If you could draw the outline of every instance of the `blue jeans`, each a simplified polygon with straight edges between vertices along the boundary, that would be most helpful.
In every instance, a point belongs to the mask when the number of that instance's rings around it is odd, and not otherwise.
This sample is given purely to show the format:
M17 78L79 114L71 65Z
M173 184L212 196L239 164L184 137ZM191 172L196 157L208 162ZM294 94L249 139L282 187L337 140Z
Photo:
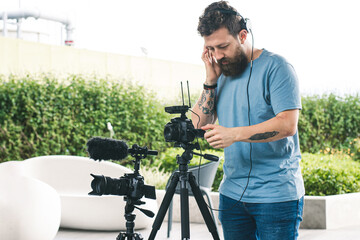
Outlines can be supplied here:
M240 202L233 206L237 201L220 194L220 199L219 208L224 210L233 207L230 211L219 211L219 218L222 225L225 240L293 240L297 240L299 226L302 219L304 201L304 197L300 198L299 200L275 203L250 203Z

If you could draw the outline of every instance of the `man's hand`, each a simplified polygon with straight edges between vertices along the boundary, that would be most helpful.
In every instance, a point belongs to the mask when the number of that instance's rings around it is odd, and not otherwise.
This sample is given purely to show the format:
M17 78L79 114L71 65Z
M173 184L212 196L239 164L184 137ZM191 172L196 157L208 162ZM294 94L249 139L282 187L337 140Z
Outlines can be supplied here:
M218 79L221 74L221 70L218 64L216 59L212 54L210 50L205 47L204 46L204 50L202 54L202 59L205 64L206 72L206 84L211 85L212 85L216 84Z
M236 135L234 129L230 128L227 128L219 125L209 124L208 124L200 128L206 131L207 130L211 130L204 134L204 137L209 143L213 148L225 148L231 145L235 142L235 137Z

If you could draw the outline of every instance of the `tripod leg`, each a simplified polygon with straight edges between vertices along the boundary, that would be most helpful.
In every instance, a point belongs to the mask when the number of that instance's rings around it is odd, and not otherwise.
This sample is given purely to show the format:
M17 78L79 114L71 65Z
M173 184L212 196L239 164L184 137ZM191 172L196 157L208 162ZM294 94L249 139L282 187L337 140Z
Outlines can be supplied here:
M126 233L121 233L117 236L116 240L125 240L126 238Z
M180 184L181 182L180 190L180 194L181 200L180 198L181 208L181 224L182 240L186 239L190 239L190 235L189 218L189 195L188 190L186 185L187 181L187 175L185 175L180 177Z
M175 190L179 180L179 173L174 173L174 175L173 175L170 183L163 200L160 206L159 210L152 226L152 230L149 237L149 240L154 240L157 232L160 228L164 218L166 214L166 212L172 199L175 192Z
M203 191L200 189L202 191L202 195L205 195L207 198L209 205L209 206L213 206L212 202L211 197L209 194L209 192L205 191ZM214 222L217 227L217 231L218 230L218 226L216 217L215 212L213 209L210 209L211 214Z
M129 234L125 233L121 233L117 236L116 240L127 240L125 239L130 240L143 240L142 235L140 234L135 233Z
M199 187L196 182L195 178L192 173L189 173L189 182L194 196L204 219L209 231L212 235L214 240L220 240L217 230L217 228L212 217L204 199L201 193L201 191Z
M133 239L130 240L143 240L142 236L140 235L142 234L136 234L136 232L133 236Z

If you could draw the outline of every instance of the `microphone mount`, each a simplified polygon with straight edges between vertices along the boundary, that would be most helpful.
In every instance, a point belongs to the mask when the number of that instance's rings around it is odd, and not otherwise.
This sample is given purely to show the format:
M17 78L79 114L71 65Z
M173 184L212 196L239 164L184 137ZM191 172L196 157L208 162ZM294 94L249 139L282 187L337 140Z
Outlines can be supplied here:
M149 155L154 155L154 156L158 154L158 152L153 150L147 150L149 149L145 146L146 147L141 147L136 144L134 144L131 149L128 149L128 153L133 157L136 159L134 161L133 159L134 167L134 172L135 174L139 174L140 162L140 160L146 158L148 154Z

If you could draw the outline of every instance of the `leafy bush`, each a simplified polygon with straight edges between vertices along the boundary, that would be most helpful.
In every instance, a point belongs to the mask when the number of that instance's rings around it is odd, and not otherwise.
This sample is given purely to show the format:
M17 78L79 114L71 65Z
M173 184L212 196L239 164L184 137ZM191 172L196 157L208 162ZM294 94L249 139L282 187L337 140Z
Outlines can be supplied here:
M360 160L360 137L354 139L349 141L348 143L350 146L347 150L347 154L351 156L354 160ZM344 150L346 151L346 147Z
M306 191L306 195L316 195L320 196L329 195L341 194L355 192L360 192L360 163L352 160L347 154L337 154L333 155L325 154L314 154L304 153L302 159L301 164L305 187Z
M306 191L306 195L312 195L319 196L340 194L360 191L360 163L352 160L347 154L336 154L332 155L328 154L315 154L305 153L302 154L301 167ZM177 148L169 148L158 157L154 162L152 166L157 167L165 172L171 172L177 169L176 154L183 154L183 149ZM222 157L212 188L213 191L218 191L223 175L223 171L224 153L222 152L211 150L206 150L206 153L213 154ZM189 166L195 166L199 164L200 157L194 155L194 158L190 161ZM165 185L168 180L168 176L164 181ZM208 161L203 159L202 164Z
M177 168L176 156L184 151L180 148L174 148L163 140L163 127L171 118L176 117L164 112L163 105L157 100L155 95L141 86L129 82L123 79L118 80L77 75L73 75L61 80L52 75L26 76L20 77L11 75L7 78L0 76L0 162L11 160L19 160L42 155L60 154L86 156L85 145L88 139L94 136L110 137L106 126L107 122L111 122L116 134L114 138L129 141L129 145L135 143L161 152L160 156L143 160L142 164L153 171L150 166L158 167L160 175L162 170L166 176ZM350 160L350 155L355 159L360 159L360 99L358 95L354 96L340 97L331 94L322 96L310 96L302 98L303 109L299 119L299 135L302 152L316 153L321 151L329 154L303 154L302 166L306 189L308 195L326 195L360 191L359 163ZM203 139L199 141L204 152L215 155L223 156L223 150L213 150ZM221 162L212 189L217 190L222 178L223 171ZM193 166L199 163L200 157L194 156L189 165ZM121 164L127 164L125 159ZM341 154L332 155L336 152Z
M33 76L28 75L23 77L11 76L7 79L0 77L0 162L11 160L19 160L42 155L60 154L86 156L85 145L88 139L94 136L110 137L107 128L107 122L111 123L116 134L114 138L126 140L131 144L136 143L141 146L145 145L152 149L162 150L167 146L163 139L163 128L169 118L157 100L153 93L147 91L141 86L132 84L125 80L99 79L95 77L70 76L62 81L51 75Z
M301 149L304 152L316 153L323 149L330 148L334 148L340 150L351 148L350 142L359 137L360 135L360 95L341 97L331 94L330 95L302 97L302 104L303 108L300 112L299 122L298 126Z

